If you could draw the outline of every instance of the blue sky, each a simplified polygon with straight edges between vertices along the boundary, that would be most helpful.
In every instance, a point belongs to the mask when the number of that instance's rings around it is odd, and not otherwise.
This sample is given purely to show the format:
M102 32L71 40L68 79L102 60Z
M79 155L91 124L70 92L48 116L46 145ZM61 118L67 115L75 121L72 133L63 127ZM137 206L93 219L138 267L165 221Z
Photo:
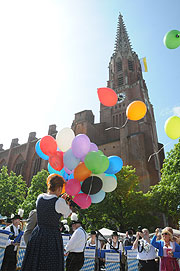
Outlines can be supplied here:
M99 123L99 101L97 95L97 88L105 86L108 79L108 64L114 48L119 11L121 12L134 50L140 58L146 56L149 71L143 75L149 91L150 100L154 107L159 141L164 144L170 143L164 150L169 151L177 141L169 139L164 132L164 124L167 118L175 114L180 116L179 67L180 47L174 50L167 49L163 43L163 38L166 33L174 28L180 30L179 17L180 4L179 0L170 1L166 0L153 1L133 0L56 0L33 0L29 1L19 0L10 0L8 1L0 1L0 22L1 26L0 33L1 40L0 45L0 77L1 103L0 110L1 120L0 143L4 144L5 149L9 148L12 138L18 137L20 145L27 142L29 132L37 131L37 138L47 135L49 124L57 124L57 130L71 126L75 113L87 109L92 109L95 116L95 121Z

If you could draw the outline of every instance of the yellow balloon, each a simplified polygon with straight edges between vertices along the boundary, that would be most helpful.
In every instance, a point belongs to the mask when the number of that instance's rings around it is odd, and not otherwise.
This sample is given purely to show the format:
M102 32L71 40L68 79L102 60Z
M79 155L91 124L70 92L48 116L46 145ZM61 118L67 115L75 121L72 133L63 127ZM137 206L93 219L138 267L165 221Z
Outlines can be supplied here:
M172 139L176 139L180 137L180 118L177 116L173 116L169 118L166 121L165 126L164 128L166 133L168 137Z
M141 119L145 116L147 109L147 108L144 102L140 101L135 101L131 103L130 103L127 108L126 111L126 115L129 120L132 120L136 121Z

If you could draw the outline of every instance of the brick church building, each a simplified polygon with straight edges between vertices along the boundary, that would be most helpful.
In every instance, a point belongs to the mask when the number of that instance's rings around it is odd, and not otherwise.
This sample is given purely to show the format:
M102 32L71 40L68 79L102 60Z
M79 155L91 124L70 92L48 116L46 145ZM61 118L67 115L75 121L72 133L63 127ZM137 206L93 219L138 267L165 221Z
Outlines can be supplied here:
M149 156L159 150L163 145L158 142L156 126L152 104L150 102L147 86L143 78L140 62L137 54L132 50L128 35L123 20L121 13L118 19L117 33L114 52L110 58L109 67L109 78L107 86L115 90L118 96L118 101L116 105L112 107L106 107L100 104L100 123L94 123L94 116L92 110L86 110L76 113L72 124L72 128L76 134L82 133L87 134L92 142L96 143L101 151L102 150L106 156L117 155L122 158L124 165L131 165L136 168L136 173L140 178L141 188L144 192L148 191L150 185L155 185L160 179L160 171L164 157L164 153L160 151L159 155L154 155L148 163ZM13 139L11 143L10 149L3 150L3 145L0 143L0 169L3 165L7 165L9 170L13 170L17 175L21 174L29 186L33 175L34 175L43 168L47 169L47 161L43 160L36 155L35 150L35 145L37 141L36 132L31 132L27 143L19 145L18 139ZM126 125L121 129L126 120L126 109L129 103L136 100L142 100L146 105L148 110L145 117L138 121L128 121ZM49 125L48 135L56 136L56 125Z

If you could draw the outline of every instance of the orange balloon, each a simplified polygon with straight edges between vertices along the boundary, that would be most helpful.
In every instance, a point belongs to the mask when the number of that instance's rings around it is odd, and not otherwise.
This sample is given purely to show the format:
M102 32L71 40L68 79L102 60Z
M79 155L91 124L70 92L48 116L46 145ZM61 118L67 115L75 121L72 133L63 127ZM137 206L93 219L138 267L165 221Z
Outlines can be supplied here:
M75 169L74 172L74 179L76 179L80 181L83 181L90 176L92 172L86 167L84 163L81 162Z
M126 111L126 115L129 120L134 120L134 121L142 119L145 115L147 111L147 108L144 102L140 101L135 101L131 103L130 103L127 108Z
M98 88L97 92L98 94L99 99L102 104L106 106L110 106L110 107L115 105L117 103L118 97L116 93L113 89L105 87L103 88Z

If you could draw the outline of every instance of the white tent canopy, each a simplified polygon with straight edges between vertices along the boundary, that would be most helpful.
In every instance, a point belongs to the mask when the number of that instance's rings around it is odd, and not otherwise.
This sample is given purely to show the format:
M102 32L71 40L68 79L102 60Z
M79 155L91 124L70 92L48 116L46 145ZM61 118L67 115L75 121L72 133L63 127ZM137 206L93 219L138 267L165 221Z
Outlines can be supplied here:
M105 228L103 228L98 231L106 238L109 238L113 235L111 234L115 231ZM124 237L125 235L125 233L117 232L119 235L119 236ZM99 239L103 239L100 235L99 238Z

